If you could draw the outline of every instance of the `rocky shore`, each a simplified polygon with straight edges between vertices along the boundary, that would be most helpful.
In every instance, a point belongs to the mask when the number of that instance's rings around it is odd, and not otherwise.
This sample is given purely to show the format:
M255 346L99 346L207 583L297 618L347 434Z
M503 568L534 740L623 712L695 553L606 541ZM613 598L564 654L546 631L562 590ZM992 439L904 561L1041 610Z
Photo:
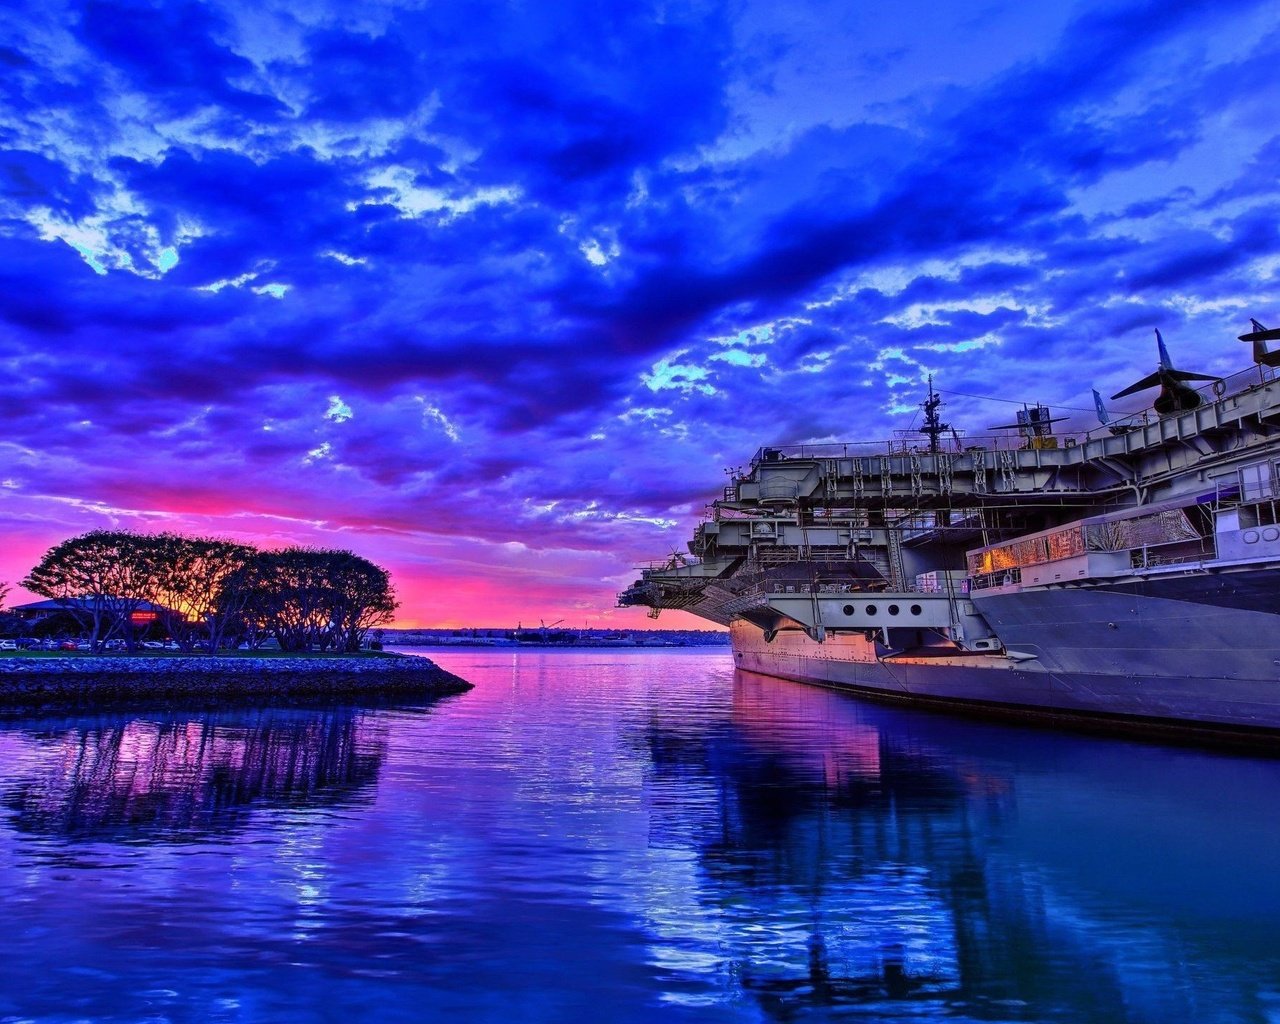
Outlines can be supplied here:
M87 708L113 704L160 701L211 702L327 697L432 697L469 691L471 684L444 670L425 657L385 654L377 656L249 657L179 656L172 657L72 656L60 658L0 657L0 707L77 706Z

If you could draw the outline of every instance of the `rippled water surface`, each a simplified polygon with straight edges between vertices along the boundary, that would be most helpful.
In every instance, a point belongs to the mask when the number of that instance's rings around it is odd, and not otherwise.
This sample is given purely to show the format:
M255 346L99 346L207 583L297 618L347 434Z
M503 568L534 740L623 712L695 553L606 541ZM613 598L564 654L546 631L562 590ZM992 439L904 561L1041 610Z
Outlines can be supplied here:
M422 707L354 706L0 720L0 1021L754 1021L895 1020L1280 1022L1280 761L991 725L863 703L828 691L733 672L726 650L520 652L481 649L431 652L438 662L477 684L471 693Z

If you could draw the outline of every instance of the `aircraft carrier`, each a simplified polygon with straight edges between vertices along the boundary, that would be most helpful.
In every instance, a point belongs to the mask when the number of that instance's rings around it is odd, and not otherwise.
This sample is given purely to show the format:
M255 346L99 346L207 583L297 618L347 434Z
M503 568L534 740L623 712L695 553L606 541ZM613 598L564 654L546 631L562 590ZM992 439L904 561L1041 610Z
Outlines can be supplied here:
M683 553L649 567L619 598L619 605L684 610L730 628L736 666L745 670L923 704L1088 724L1280 740L1280 352L1270 348L1280 332L1255 322L1240 339L1253 344L1253 366L1224 379L1176 369L1157 330L1159 369L1113 397L1159 388L1151 409L1114 421L1095 392L1100 427L1085 433L1065 433L1044 405L1024 407L1007 429L984 437L964 436L940 419L941 400L930 385L922 426L887 442L764 447L731 479Z

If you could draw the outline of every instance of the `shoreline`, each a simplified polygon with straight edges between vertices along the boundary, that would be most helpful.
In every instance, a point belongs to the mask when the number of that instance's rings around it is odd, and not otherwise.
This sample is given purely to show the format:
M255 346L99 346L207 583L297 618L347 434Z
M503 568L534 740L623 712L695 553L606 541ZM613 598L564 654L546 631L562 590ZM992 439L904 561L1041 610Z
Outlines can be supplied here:
M223 657L207 655L179 655L168 657L134 657L114 654L29 658L21 656L0 657L0 708L80 707L85 708L160 700L223 702L262 698L404 696L438 697L472 690L472 684L443 669L426 657L386 653L378 656L316 655L301 657Z

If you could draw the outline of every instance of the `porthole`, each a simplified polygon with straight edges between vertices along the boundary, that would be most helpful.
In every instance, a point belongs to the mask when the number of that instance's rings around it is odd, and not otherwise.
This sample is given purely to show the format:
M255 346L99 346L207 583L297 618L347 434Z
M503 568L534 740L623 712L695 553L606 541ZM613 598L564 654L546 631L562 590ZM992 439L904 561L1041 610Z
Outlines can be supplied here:
M875 616L877 613L877 605L868 603L866 606L866 612L868 616Z
M922 607L917 604L913 604L910 608L910 613L914 616L918 616L922 614Z
M845 616L853 616L855 612L855 606L847 604L844 605L842 610Z
M889 615L894 616L898 615L900 611L899 605L894 604L890 604L887 609Z

